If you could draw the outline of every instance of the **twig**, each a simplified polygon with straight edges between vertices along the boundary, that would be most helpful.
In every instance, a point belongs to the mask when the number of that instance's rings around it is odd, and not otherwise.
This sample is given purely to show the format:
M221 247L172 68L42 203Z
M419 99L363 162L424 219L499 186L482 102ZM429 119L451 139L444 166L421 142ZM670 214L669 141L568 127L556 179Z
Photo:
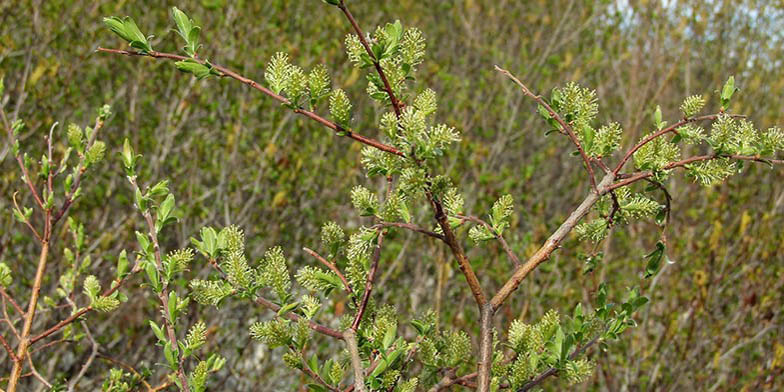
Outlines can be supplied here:
M162 286L158 297L161 304L161 312L171 347L178 347L178 342L174 327L174 320L171 319L169 310L169 293L167 281L161 281ZM155 223L149 210L145 210L141 212L145 219L147 226L149 235L152 242L155 261L159 274L163 274L164 270L160 247L158 241L156 227ZM184 362L184 356L180 355L178 361L177 375L181 384L181 389L186 392L190 391L188 383L188 379L185 373ZM129 178L135 192L140 192L134 176Z
M458 263L459 268L465 277L477 305L481 309L487 301L478 279L463 249L452 230L442 205L429 191L425 193L435 213L435 218L444 233L444 240L450 248Z
M84 163L86 157L80 157L80 159L75 172L76 173L71 187L66 195L66 199L61 207L52 220L55 224L65 215L74 202L74 195L79 187L83 175L86 170ZM98 134L105 122L99 116L96 120L95 126L85 147L85 151L88 151L91 146L95 143Z
M730 155L714 154L712 155L704 155L691 157L680 161L672 162L664 166L661 170L668 170L685 166L692 163L721 158L726 158L772 164L784 164L784 160L776 159L769 159L758 156ZM610 191L621 187L629 185L638 181L652 177L655 174L651 171L644 171L624 175L622 180L615 183L609 186L605 191Z
M536 377L531 381L527 383L517 391L522 392L527 391L533 388L539 384L547 378L555 374L558 370L555 368L550 368ZM600 337L596 337L587 343L583 346L577 349L569 355L570 360L575 358L584 352L598 341Z
M533 93L517 78L510 72L496 65L495 69L512 80L522 89L523 93L531 98L547 110L550 115L556 120L566 133L567 135L578 150L584 162L585 167L588 173L592 188L596 194L599 192L595 179L595 175L591 164L591 160L587 155L585 151L571 126L540 96Z
M721 114L713 114L709 115L701 116L689 118L685 118L678 122L670 126L656 132L646 137L639 142L628 151L621 160L613 171L616 175L620 172L627 161L632 157L634 153L646 144L655 139L671 132L677 132L677 128L678 128L689 123L717 119ZM742 115L727 115L734 118L746 118Z
M387 77L384 72L379 60L375 56L366 38L357 22L345 4L344 0L340 0L338 6L349 21L366 51L384 85L384 87L389 98L395 113L398 118L401 116L401 104L394 95L393 89L389 82Z
M34 184L33 184L25 165L21 154L19 152L14 156L24 177L24 181L28 187L38 206L42 209L44 209L44 204ZM0 116L1 117L8 134L10 143L12 145L16 142L16 138L14 137L12 128L7 118L4 110L0 106ZM12 390L9 386L9 392Z
M335 264L327 260L320 255L316 252L304 246L303 250L315 258L323 264L338 276L341 280L344 286L347 293L356 306L356 300L354 297L354 293L349 283L345 277Z
M302 357L302 366L298 368L305 374L315 380L329 390L335 392L340 392L340 389L332 386L325 381L319 374L310 369L309 365L305 361Z
M318 122L324 126L331 129L336 132L359 142L389 153L403 157L404 153L391 146L374 139L366 137L344 128L335 123L324 118L315 113L302 108L297 108L293 111ZM225 67L212 63L213 68L225 75L247 85L284 104L290 105L292 103L288 99L275 93L256 82L237 73ZM112 49L108 49L99 47L96 51L100 52L131 56L137 56L168 59L180 61L187 60L195 61L204 64L205 60L187 57L169 53L158 52L154 51L150 52L140 52Z
M1 295L9 301L17 312L18 313L23 317L24 317L24 312L20 306L10 295L10 294L6 292L4 288L0 287L0 295Z
M98 345L91 333L85 321L81 321L82 328L83 328L87 337L91 344L92 349L90 354L88 358L82 366L79 372L68 384L68 391L73 392L80 379L83 378L89 368L97 355L98 351Z
M25 217L24 224L28 227L35 237L39 244L42 240L42 239L40 235L37 231L32 225L29 220ZM16 196L18 192L14 192L12 196L12 200L15 207L17 211L22 211L17 202L16 197Z
M369 301L370 296L372 292L375 279L381 254L381 250L385 234L385 231L379 229L376 247L372 256L372 263L368 274L362 299L353 322L351 328L354 331L358 330Z
M416 232L421 233L434 238L444 241L445 239L443 235L438 233L433 232L419 226L413 224L398 222L381 222L373 226L373 228L377 228L392 227L402 228Z
M0 334L0 342L6 350L10 357L12 361L16 362L18 359L15 354L13 350L6 340L3 335Z
M58 331L67 325L73 322L86 313L93 310L92 306L87 306L72 314L67 318L62 320L53 326L47 329L43 332L30 339L31 344L34 344L39 341ZM116 291L134 274L139 271L139 262L137 261L130 273L123 277L120 281L115 284L112 284L110 288L105 290L102 294L103 298L111 295Z
M311 329L322 334L333 337L339 339L343 340L343 334L340 332L335 330L319 324L312 321L308 321L308 324ZM280 306L277 305L262 297L256 297L254 302L271 310L275 312L280 311ZM291 312L287 312L283 317L296 322L300 319L300 316Z
M456 217L464 221L469 221L477 223L481 225L491 232L499 242L509 258L514 264L515 268L519 267L521 263L519 259L502 235L497 232L490 224L483 220L479 218L474 216L470 216L456 215Z

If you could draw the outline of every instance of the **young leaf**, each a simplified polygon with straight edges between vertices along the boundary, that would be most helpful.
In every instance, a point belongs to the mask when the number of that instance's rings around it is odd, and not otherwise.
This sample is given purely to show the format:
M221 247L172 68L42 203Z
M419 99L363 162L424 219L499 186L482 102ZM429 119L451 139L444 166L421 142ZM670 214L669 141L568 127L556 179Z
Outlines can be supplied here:
M644 257L648 260L647 261L644 278L649 278L657 273L661 264L661 261L664 256L665 248L665 244L659 240L656 245L656 249Z

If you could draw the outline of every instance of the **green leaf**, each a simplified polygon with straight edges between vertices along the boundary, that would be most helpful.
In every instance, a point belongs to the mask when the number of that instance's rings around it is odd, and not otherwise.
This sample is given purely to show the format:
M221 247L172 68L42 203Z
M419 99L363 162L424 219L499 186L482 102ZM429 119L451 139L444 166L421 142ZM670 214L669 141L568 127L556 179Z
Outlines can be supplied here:
M164 333L160 327L153 321L149 319L149 324L154 334L159 341L159 342L163 343L167 341L167 338L166 338Z
M211 75L219 75L220 73L216 71L213 67L209 66L209 63L203 64L195 60L191 59L175 62L176 68L182 72L193 74L196 78L200 80L205 78Z
M734 76L730 76L724 85L722 89L720 97L721 99L721 104L722 110L726 110L728 107L731 99L734 93L738 90L735 86L735 81Z
M141 50L142 52L149 53L153 51L145 35L141 32L132 18L126 16L125 18L113 17L104 18L103 20L105 25L112 31L130 44L131 47Z
M397 328L397 323L389 323L382 342L382 348L386 351L394 341L396 336Z
M194 25L193 20L188 17L185 13L176 7L172 7L172 16L177 26L178 34L185 40L186 45L183 49L189 56L194 57L199 47L198 41L200 33L200 27Z
M648 260L646 266L644 278L648 278L654 275L658 272L665 250L665 244L659 240L656 245L656 249L644 257Z
M299 302L295 302L293 303L287 304L281 307L277 313L278 316L283 316L295 309L299 306Z

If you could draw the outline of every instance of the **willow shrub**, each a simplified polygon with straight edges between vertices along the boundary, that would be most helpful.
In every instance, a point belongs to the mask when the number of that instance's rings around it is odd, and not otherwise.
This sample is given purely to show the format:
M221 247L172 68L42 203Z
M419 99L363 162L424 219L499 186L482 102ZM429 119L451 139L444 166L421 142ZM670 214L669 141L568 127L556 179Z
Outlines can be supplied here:
M569 311L550 310L532 325L518 319L500 328L493 318L530 272L549 259L570 232L593 245L584 259L583 273L590 273L602 259L599 244L607 239L611 228L642 220L653 220L661 227L659 240L639 270L644 280L656 275L667 258L666 230L671 210L667 182L679 169L703 186L715 186L752 163L781 164L774 154L784 149L784 132L777 128L760 131L742 115L728 112L729 104L738 89L732 76L718 92L718 109L706 114L707 96L695 95L683 100L681 118L665 121L658 106L653 112L648 133L632 146L622 149L623 128L617 123L597 124L598 98L594 90L572 83L554 88L547 98L535 93L508 71L495 67L535 103L548 132L568 138L591 191L535 253L521 261L505 238L514 214L514 195L503 195L483 213L474 216L465 211L460 186L443 173L443 158L461 138L460 130L437 121L438 93L416 81L417 69L425 60L427 44L422 32L398 21L377 27L372 34L364 34L343 0L326 0L327 4L342 12L355 31L344 39L348 59L367 76L366 92L384 112L376 120L379 138L367 137L354 128L353 106L345 92L333 83L324 64L296 65L288 54L279 52L268 61L262 84L206 58L199 26L177 7L171 9L174 26L183 43L182 54L157 52L132 18L105 17L105 25L133 49L97 49L103 53L171 60L176 68L199 79L226 78L236 80L281 103L281 108L316 121L338 136L364 145L361 162L368 177L385 177L385 188L378 193L359 184L349 191L353 206L367 224L348 233L338 221L323 224L320 245L303 249L319 264L300 267L294 274L282 247L273 247L262 255L248 255L243 230L236 226L200 228L188 248L163 250L158 239L177 221L176 201L165 179L139 178L138 168L146 162L127 139L119 154L140 219L136 250L117 255L116 277L105 290L91 271L89 257L84 257L84 224L67 220L74 244L62 247L71 266L52 297L69 303L73 314L37 335L31 332L53 230L79 195L84 174L104 157L106 146L96 138L110 112L101 108L94 128L66 127L64 154L54 157L52 136L47 138L49 152L38 161L23 153L18 138L23 122L3 120L34 207L16 206L12 212L41 244L41 255L27 310L16 307L24 323L15 348L2 341L14 363L7 390L15 391L33 343L55 333L72 334L76 321L84 329L74 338L94 341L88 327L90 312L114 312L127 300L120 289L129 277L139 273L161 309L158 319L147 320L160 348L166 375L160 382L187 391L203 391L209 387L209 375L220 370L227 360L205 348L211 327L220 325L220 320L194 321L187 316L190 300L202 306L223 306L230 301L266 308L275 313L272 320L247 324L250 338L280 351L285 364L308 378L313 391L389 391L442 390L457 384L483 391L532 389L554 376L575 385L593 374L592 354L635 326L635 314L650 301L633 281L626 293L608 293L606 284L600 283L589 306L576 299ZM374 300L381 257L390 232L408 229L443 244L451 252L476 303L480 324L465 330L437 328L434 312L425 312L413 319L402 319L393 304ZM512 270L505 284L493 291L481 284L482 270L475 270L463 247L465 238L477 245L498 241L506 255ZM107 376L103 390L126 391L139 387L144 377L116 368ZM329 339L346 349L331 357L319 356L314 339ZM0 264L0 284L6 287L16 283L12 266ZM193 262L212 265L211 277L196 277L188 273ZM69 382L72 389L90 365L94 354ZM427 210L430 222L415 222L416 212ZM337 302L347 303L349 310L338 317Z

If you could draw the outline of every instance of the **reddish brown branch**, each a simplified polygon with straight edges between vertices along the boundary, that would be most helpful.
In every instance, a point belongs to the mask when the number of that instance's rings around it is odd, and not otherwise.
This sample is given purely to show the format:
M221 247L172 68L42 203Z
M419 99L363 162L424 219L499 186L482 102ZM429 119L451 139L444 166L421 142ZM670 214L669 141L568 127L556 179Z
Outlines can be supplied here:
M338 6L349 21L371 60L379 76L382 81L395 113L398 118L401 116L401 104L394 95L394 91L385 74L379 60L375 56L366 38L354 17L348 9L343 0L341 0Z
M10 359L14 362L18 362L19 360L15 354L12 348L8 343L4 337L4 336L0 334L0 342L6 350L8 354Z
M316 252L304 246L303 250L315 258L324 265L337 275L341 280L344 286L347 293L352 299L356 306L356 301L353 297L354 293L349 283L345 277L335 264L327 260L320 255Z
M595 176L591 162L591 158L587 156L586 152L580 143L572 127L540 96L533 93L517 78L510 72L496 65L495 69L512 80L522 89L523 93L531 98L548 111L549 115L553 117L559 124L572 142L578 150L584 162L584 165L588 173L591 185L595 193L598 193L597 185L595 180Z
M302 108L295 108L294 112L302 115L316 121L335 132L343 134L347 137L363 144L368 145L383 151L403 157L404 153L391 146L374 139L366 137L344 128L335 123L324 118L315 113ZM211 63L214 68L225 76L229 77L249 86L278 101L284 104L291 105L291 102L286 98L264 87L258 83L237 73L225 67ZM137 56L168 59L180 61L189 60L195 61L203 64L207 61L200 59L192 59L187 57L169 53L158 52L154 51L150 52L140 52L103 48L99 47L96 51L100 52L130 56Z
M373 226L373 228L391 227L395 227L402 228L416 232L421 233L426 235L443 241L445 239L443 235L438 233L433 232L413 224L398 222L382 222Z
M721 158L725 158L748 161L772 164L784 164L784 160L774 159L769 159L758 156L728 155L714 154L712 155L704 155L691 157L680 161L672 162L664 166L661 170L668 170L686 166L686 165L697 162ZM638 181L652 177L655 174L651 171L646 171L628 174L623 176L623 179L609 186L606 191L610 191L621 187L629 185Z
M354 331L358 330L369 301L373 288L381 254L381 250L385 234L385 231L379 229L377 243L372 256L372 263L368 274L362 299L353 322L351 328Z
M458 263L459 268L465 277L474 298L480 310L487 302L487 300L476 275L463 249L452 230L449 222L442 205L430 192L426 192L427 196L435 213L435 218L444 233L444 240L450 248Z
M31 338L30 342L33 344L45 338L58 331L67 325L73 322L86 313L93 310L92 306L88 306L83 308L49 328L43 332ZM111 287L103 292L101 296L106 297L111 295L121 287L134 273L138 271L138 263L132 270L132 272L127 275Z
M0 288L0 295L1 295L9 301L17 312L17 313L23 317L25 313L22 309L20 305L13 299L13 297L2 288Z
M707 115L689 118L685 118L678 122L668 127L662 129L646 137L639 142L628 151L621 160L613 171L617 175L626 163L633 155L639 149L651 141L668 133L676 133L678 128L689 123L716 119L721 114L710 114L712 115ZM736 118L743 118L746 116L738 115L727 115Z
M490 224L483 220L477 217L473 216L467 216L457 215L455 216L463 221L469 221L480 224L492 233L499 242L509 258L514 264L515 268L520 266L521 264L520 260L508 244L504 237L495 230Z
M336 338L342 340L344 335L340 332L322 325L316 323L312 321L308 321L308 324L311 329L322 334ZM277 313L280 309L280 306L277 305L262 297L256 297L255 300L256 303L269 309ZM283 317L295 322L299 320L300 316L291 312L287 312Z

